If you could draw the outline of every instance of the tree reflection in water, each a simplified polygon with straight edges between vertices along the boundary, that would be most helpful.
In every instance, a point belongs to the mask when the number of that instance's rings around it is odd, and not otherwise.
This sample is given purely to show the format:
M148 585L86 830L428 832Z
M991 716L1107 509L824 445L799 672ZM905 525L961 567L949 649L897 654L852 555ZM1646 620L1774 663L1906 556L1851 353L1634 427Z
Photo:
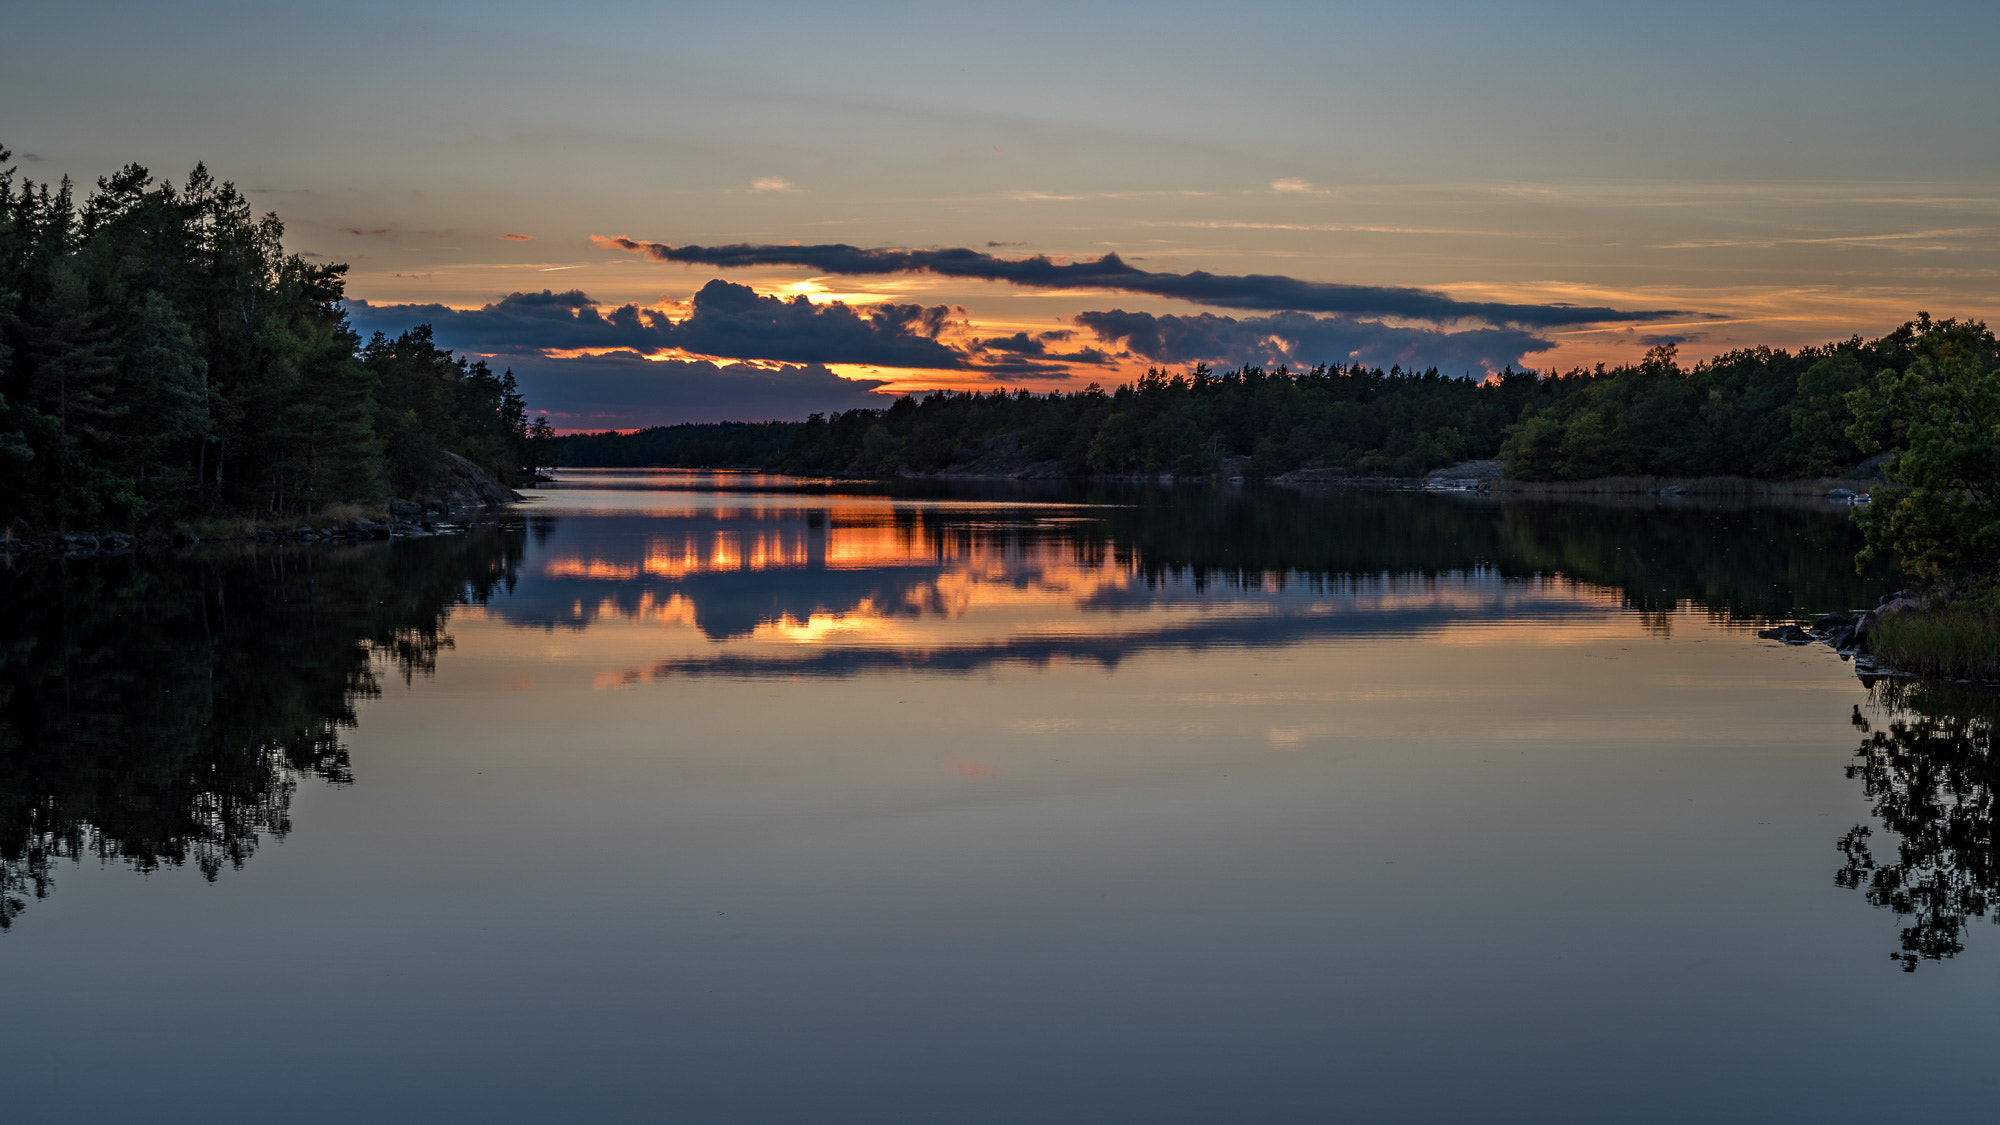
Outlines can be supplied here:
M0 929L49 888L59 860L92 856L146 870L190 864L209 878L245 862L262 840L288 832L291 799L304 778L346 784L354 774L339 734L385 675L423 676L448 644L444 613L454 602L495 600L494 619L532 628L587 628L598 615L640 616L647 606L677 605L701 641L636 675L842 676L884 671L972 672L997 664L1086 660L1110 667L1140 649L1278 645L1339 632L1408 631L1473 619L1509 623L1575 612L1536 584L1556 578L1614 592L1658 631L1691 607L1722 621L1766 621L1809 609L1855 609L1895 586L1886 571L1857 574L1848 562L1858 541L1843 508L1650 501L1581 504L1418 493L1096 486L1044 490L926 484L882 486L880 497L849 485L740 492L712 505L665 493L554 526L546 517L472 536L366 547L226 549L186 559L103 558L0 566L0 595L15 613L0 625ZM864 617L898 626L880 639L758 640L777 624ZM1863 834L1850 839L1854 885L1914 878L1873 866ZM1473 576L1477 598L1432 597L1427 580ZM992 593L996 625L956 619L979 593ZM1917 901L1885 882L1882 902ZM520 567L530 535L538 544L533 568Z
M1996 722L2000 722L2000 697L1974 688L1878 680L1865 709L1857 704L1852 720L1864 736L1846 776L1860 780L1882 828L1896 837L1894 855L1876 855L1877 836L1868 825L1854 827L1838 843L1847 860L1834 879L1843 887L1862 890L1870 904L1891 910L1909 922L1901 930L1901 951L1891 955L1912 973L1920 961L1947 959L1962 951L1970 918L1985 916L2000 884L2000 864L1996 864L1995 794L2000 768L1995 756Z
M59 860L120 862L140 871L191 865L209 879L244 864L263 838L287 834L291 799L303 777L345 785L354 775L338 732L355 723L354 702L379 693L382 674L428 675L451 640L444 631L445 611L458 601L481 601L515 581L525 531L519 526L394 546L219 549L185 559L122 558L31 562L0 570L0 594L14 615L0 649L0 930L8 927L28 902L49 895Z

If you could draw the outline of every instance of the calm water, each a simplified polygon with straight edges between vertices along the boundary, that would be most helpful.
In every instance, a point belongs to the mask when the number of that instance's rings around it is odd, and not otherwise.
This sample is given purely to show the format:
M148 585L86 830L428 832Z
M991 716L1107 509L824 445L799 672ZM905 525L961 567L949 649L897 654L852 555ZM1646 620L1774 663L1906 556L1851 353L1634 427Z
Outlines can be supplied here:
M1835 509L1553 505L1416 494L796 487L775 478L571 473L498 531L394 545L20 565L0 571L0 864L8 901L0 944L0 1048L10 1120L365 1119L739 1121L1857 1121L1991 1109L2000 1032L2000 939L1983 915L1996 886L1991 701L1943 692L1870 692L1833 653L1757 640L1769 618L1872 603L1893 579L1851 571L1852 532Z

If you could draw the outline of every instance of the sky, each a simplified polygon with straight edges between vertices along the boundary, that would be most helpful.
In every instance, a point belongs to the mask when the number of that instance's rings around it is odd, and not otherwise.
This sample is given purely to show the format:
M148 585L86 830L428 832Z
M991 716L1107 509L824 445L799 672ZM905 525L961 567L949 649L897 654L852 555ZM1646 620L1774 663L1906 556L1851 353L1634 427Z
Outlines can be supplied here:
M1965 3L1352 3L668 4L377 3L77 3L9 6L0 86L0 139L24 177L89 181L134 161L177 183L198 160L285 220L290 250L348 264L349 316L363 334L431 323L441 344L514 370L531 402L564 430L778 417L874 405L906 390L1109 387L1155 366L1362 363L1478 375L1510 364L1543 370L1633 360L1654 344L1677 343L1684 361L1760 344L1787 348L1885 332L1918 313L2000 320L2000 5Z

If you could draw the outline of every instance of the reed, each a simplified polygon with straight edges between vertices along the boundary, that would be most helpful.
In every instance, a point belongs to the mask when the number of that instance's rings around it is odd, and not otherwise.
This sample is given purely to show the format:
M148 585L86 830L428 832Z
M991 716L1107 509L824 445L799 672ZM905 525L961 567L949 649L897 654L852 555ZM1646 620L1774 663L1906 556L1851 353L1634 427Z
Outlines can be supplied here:
M1874 626L1868 639L1880 664L1915 675L1976 679L2000 679L2000 610L1965 606L1949 606L1884 616Z
M1502 478L1492 483L1493 491L1503 493L1563 496L1636 495L1656 494L1663 489L1677 489L1689 496L1811 497L1824 499L1833 488L1865 493L1873 482L1834 478L1820 478L1789 480L1765 480L1739 476L1676 477L1655 476L1613 476L1574 481L1527 481Z

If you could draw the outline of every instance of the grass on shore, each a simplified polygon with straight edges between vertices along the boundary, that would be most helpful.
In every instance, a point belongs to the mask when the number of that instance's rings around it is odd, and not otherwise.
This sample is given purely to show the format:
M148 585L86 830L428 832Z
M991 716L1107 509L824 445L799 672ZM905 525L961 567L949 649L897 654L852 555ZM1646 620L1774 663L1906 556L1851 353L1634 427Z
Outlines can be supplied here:
M1914 612L1885 615L1875 623L1868 640L1880 664L1915 675L1963 678L2000 679L2000 610L1962 606L1951 606Z
M1690 477L1615 476L1576 481L1543 482L1502 479L1493 482L1495 492L1560 496L1621 495L1655 493L1662 489L1676 488L1695 496L1825 497L1832 489L1841 488L1864 493L1876 482L1833 478L1790 480L1766 480L1736 476Z

